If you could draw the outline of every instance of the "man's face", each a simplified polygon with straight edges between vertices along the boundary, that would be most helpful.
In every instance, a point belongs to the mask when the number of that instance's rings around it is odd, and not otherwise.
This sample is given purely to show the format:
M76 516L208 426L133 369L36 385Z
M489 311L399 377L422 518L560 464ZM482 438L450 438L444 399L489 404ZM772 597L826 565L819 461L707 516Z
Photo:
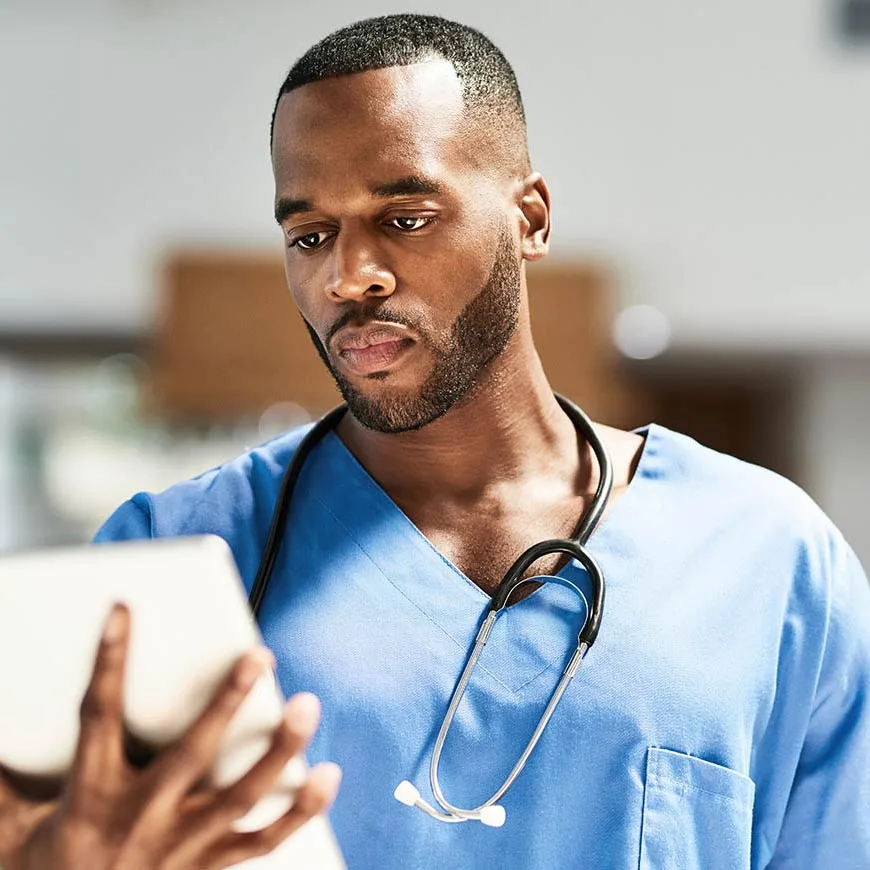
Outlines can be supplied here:
M365 426L384 433L417 429L442 416L476 384L487 365L504 350L515 330L521 303L521 277L515 225L509 219L508 179L494 170L492 154L481 153L481 139L464 116L461 86L450 63L435 61L325 80L298 88L281 99L275 121L273 160L276 184L276 214L286 237L286 271L289 287L323 360L330 369L353 415Z

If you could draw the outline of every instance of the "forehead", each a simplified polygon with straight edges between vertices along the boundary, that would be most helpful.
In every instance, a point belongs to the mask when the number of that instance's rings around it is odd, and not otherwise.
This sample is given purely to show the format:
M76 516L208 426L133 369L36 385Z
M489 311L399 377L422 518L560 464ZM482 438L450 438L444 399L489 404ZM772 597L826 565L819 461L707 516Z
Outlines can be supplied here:
M406 66L388 68L328 79L303 86L281 97L276 115L273 142L273 162L277 191L301 195L310 193L308 185L329 186L339 181L369 186L391 178L414 174L437 176L459 169L470 151L461 85L450 62L437 60Z

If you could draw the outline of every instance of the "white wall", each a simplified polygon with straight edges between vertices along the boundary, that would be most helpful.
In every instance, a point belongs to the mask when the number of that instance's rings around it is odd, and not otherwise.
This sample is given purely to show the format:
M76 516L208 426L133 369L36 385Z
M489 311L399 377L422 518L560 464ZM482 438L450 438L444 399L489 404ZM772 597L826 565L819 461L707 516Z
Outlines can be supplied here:
M567 3L562 0L424 0L413 7L459 18L488 32L513 62L526 97L533 156L555 193L556 255L596 254L617 266L624 300L652 302L671 317L678 345L870 351L870 52L840 50L830 33L834 0L736 0L702 3L685 0L603 0ZM0 328L142 329L154 313L157 262L165 245L177 242L279 244L270 216L272 192L266 141L273 96L287 67L312 41L352 19L411 7L377 0L244 0L0 0ZM802 421L795 435L802 447L809 488L870 565L870 534L865 518L870 471L864 452L870 421L870 361L830 361L809 368L804 384Z
M678 343L870 347L870 53L839 50L830 34L830 0L736 0L695 4L685 0L611 0L595 3L433 0L414 7L461 18L487 31L513 61L526 96L534 159L550 180L555 195L557 253L594 252L618 264L625 300L653 302L671 317ZM18 326L139 328L153 313L156 259L169 241L278 244L270 217L271 183L267 151L267 128L274 92L291 61L321 35L353 18L405 8L376 0L341 0L316 4L291 0L0 0L0 329Z

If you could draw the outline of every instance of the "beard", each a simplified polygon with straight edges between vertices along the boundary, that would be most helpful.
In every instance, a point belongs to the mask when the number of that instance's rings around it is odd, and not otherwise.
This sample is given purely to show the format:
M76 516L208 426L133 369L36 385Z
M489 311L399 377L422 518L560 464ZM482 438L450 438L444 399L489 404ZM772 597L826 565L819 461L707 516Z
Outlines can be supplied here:
M378 432L393 434L417 430L442 417L477 384L489 363L502 353L517 327L521 301L521 272L511 234L504 226L499 237L494 264L483 288L463 309L443 339L437 340L416 321L411 320L385 303L374 308L356 308L345 312L330 329L327 341L341 328L351 322L364 322L370 319L401 324L415 329L435 360L428 375L416 393L403 395L371 397L354 387L334 366L323 343L309 323L305 322L316 349L332 375L351 413L365 427ZM385 372L370 376L372 380L383 379Z

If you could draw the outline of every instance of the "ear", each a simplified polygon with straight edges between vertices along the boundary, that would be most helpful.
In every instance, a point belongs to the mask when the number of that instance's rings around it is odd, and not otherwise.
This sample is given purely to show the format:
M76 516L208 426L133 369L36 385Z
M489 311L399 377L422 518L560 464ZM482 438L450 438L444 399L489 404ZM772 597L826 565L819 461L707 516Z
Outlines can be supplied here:
M549 248L550 226L550 194L546 182L540 173L534 171L522 181L519 193L519 207L522 214L521 228L522 234L521 247L523 258L528 261L540 260L547 255Z

